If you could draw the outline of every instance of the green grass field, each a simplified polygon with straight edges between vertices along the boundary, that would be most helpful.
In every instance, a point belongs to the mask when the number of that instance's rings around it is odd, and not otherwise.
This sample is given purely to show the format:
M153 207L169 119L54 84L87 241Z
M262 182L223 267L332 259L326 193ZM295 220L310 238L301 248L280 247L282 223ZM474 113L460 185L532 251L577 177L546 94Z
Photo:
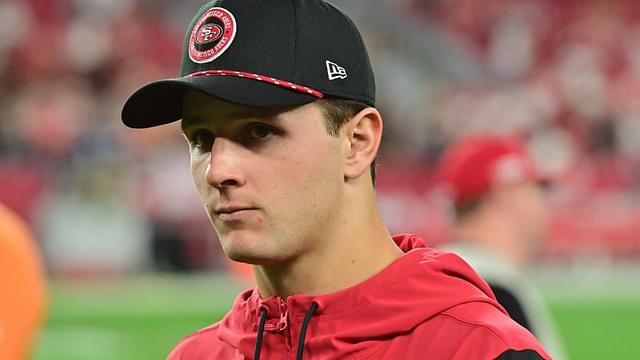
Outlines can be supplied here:
M550 303L551 308L570 357L576 359L640 359L640 354L635 346L640 338L640 332L637 325L640 320L640 300L627 300L616 301L595 301L576 304L564 303Z
M229 306L238 290L246 286L211 274L172 276L149 275L117 282L107 281L78 284L55 282L51 284L52 302L48 321L35 353L35 360L164 359L174 344L184 336L219 319ZM640 296L630 295L616 295L611 291L586 291L561 289L557 287L545 293L568 351L572 359L627 359L640 358L635 345L640 337L637 327L640 322Z

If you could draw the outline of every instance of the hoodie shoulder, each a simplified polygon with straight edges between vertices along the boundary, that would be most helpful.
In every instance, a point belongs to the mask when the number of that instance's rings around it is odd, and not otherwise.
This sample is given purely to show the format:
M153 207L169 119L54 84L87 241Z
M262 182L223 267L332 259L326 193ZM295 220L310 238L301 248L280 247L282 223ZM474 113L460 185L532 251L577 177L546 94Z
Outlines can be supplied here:
M490 303L480 302L470 302L468 303L460 304L442 313L443 317L456 324L455 327L468 329L462 332L465 336L461 339L460 350L467 349L471 351L483 349L482 353L496 357L506 354L517 353L517 355L534 353L542 359L551 359L540 345L537 339L528 331Z
M393 297L399 305L390 312L399 313L411 313L413 319L424 319L414 326L414 338L420 339L419 354L427 351L432 354L438 354L433 358L460 359L495 358L506 352L530 350L545 359L551 359L533 335L510 318L505 310L497 301L489 285L461 258L456 254L427 247L413 247L409 245L403 261L403 266L398 269L402 279L390 294L401 294L402 298ZM405 244L414 242L411 237L403 237L400 243ZM387 283L393 281L395 273L387 278Z
M218 358L213 354L217 354L221 349L218 345L219 341L217 335L219 323L216 323L200 330L184 338L176 345L168 356L167 360L208 359L214 359Z

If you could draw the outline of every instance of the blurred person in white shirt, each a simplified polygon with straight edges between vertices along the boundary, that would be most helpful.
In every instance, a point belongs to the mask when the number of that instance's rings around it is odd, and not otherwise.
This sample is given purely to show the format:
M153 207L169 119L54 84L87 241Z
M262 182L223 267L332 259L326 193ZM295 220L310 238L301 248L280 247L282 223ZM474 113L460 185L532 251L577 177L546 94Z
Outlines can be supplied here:
M455 217L451 231L450 241L444 248L461 256L488 282L500 303L513 319L532 332L555 359L567 359L566 355L542 296L525 274L526 267L532 263L541 252L547 233L549 218L544 187L549 180L542 178L523 142L519 138L488 135L473 135L463 138L450 146L440 160L437 175L439 187L449 197L455 210Z

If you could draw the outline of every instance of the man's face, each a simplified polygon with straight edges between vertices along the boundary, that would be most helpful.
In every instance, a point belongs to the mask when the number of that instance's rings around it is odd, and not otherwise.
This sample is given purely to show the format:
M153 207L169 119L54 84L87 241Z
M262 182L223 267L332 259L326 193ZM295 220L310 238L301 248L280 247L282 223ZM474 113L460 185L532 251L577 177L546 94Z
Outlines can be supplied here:
M197 190L226 254L233 260L262 265L276 264L312 251L314 246L321 246L319 240L330 231L330 224L337 223L334 218L342 198L344 179L343 168L345 147L340 137L331 136L327 132L322 110L315 104L283 109L264 109L243 107L220 101L196 92L188 92L183 103L184 118L181 126L190 148L192 174Z
M530 256L534 256L539 253L547 236L548 231L549 219L548 208L544 191L541 186L533 181L529 181L521 184L515 185L512 190L513 196L513 208L510 210L520 218L519 224L523 232L522 241L526 242L525 246Z

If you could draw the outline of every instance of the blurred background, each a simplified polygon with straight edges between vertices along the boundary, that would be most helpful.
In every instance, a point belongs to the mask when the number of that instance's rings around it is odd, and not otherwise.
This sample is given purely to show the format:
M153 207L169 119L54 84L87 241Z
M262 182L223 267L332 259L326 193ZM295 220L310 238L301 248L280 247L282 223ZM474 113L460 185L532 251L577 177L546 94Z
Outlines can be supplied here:
M377 78L378 102L386 126L377 185L385 219L392 232L413 232L422 235L433 247L445 243L451 208L433 185L433 169L445 146L461 136L479 132L523 135L545 174L555 179L549 194L553 221L543 254L529 273L548 301L570 356L575 359L629 358L638 353L628 345L638 340L636 325L640 316L640 153L640 3L630 0L378 0L358 1L334 0L359 25L367 41ZM227 263L197 198L188 169L188 153L177 124L141 131L126 129L118 116L125 98L145 82L177 75L184 31L203 0L1 0L0 5L0 200L26 219L36 236L47 270L50 294L48 318L33 354L35 359L162 359L181 337L220 318L238 290L251 284Z

